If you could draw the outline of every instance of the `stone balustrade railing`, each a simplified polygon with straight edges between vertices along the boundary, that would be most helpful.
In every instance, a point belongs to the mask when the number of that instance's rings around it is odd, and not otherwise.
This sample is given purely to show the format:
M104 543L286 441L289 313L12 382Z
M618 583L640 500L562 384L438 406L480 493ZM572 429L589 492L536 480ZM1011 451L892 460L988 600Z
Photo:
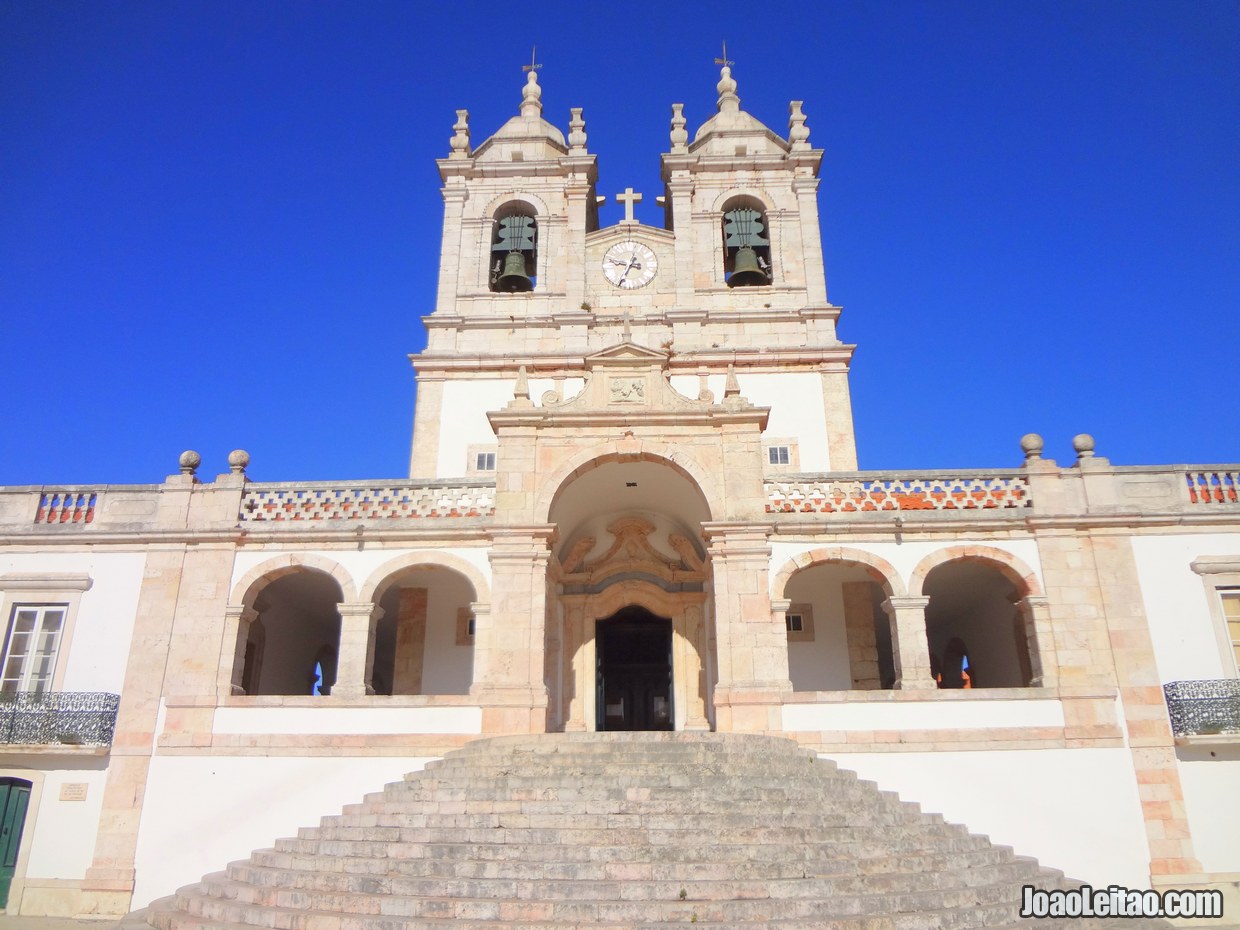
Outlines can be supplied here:
M1227 468L1212 467L1214 468L1191 468L1186 473L1188 494L1190 503L1196 505L1240 503L1240 468L1235 467Z
M1021 469L985 472L910 472L888 473L871 472L839 473L771 479L765 482L768 513L816 513L839 514L888 511L979 511L1024 509L1032 506L1027 477Z
M415 482L320 484L247 484L243 492L240 516L242 523L331 521L469 517L487 517L494 514L495 485L489 482L444 484Z

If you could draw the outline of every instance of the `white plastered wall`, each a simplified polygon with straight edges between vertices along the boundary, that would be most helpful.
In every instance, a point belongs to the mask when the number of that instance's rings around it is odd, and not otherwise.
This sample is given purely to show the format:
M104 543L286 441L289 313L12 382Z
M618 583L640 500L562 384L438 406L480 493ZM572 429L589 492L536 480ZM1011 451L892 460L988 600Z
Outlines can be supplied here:
M1160 682L1229 678L1234 674L1224 630L1219 629L1209 602L1211 594L1204 579L1190 568L1192 561L1209 556L1240 558L1240 534L1175 534L1135 537L1132 541ZM1180 779L1195 853L1205 872L1240 873L1240 746L1183 747L1178 750Z
M25 879L81 880L92 861L106 778L106 761L95 757L82 759L75 767L45 769L38 758L15 756L0 760L0 776L23 779L32 783L31 806L26 819L26 831L22 837L19 864L25 859ZM85 786L85 798L81 800L61 799L62 788L67 784L76 786L69 798L81 796L81 786Z
M968 752L829 754L843 768L854 770L863 778L875 781L881 789L897 791L902 800L919 802L923 811L943 814L947 821L966 824L971 832L985 834L995 843L1013 847L1018 854L1036 857L1042 865L1061 870L1069 877L1104 887L1112 883L1135 888L1149 887L1148 849L1130 754L1126 748L1106 749L1019 750Z
M1182 534L1176 535L1133 537L1132 544L1161 682L1232 677L1233 672L1227 663L1220 630L1216 629L1203 579L1189 567L1193 561L1204 556L1228 556L1240 559L1240 534Z
M444 383L440 420L439 444L436 474L440 478L460 477L467 473L469 445L495 444L497 438L486 417L486 412L503 409L513 398L514 379L497 380L451 380Z
M146 558L145 552L89 552L8 553L0 556L0 574L86 574L92 582L89 590L82 592L69 640L60 647L69 649L61 691L97 691L119 694L122 688ZM21 592L19 599L36 603L47 599L42 593ZM9 617L0 619L7 626Z
M339 813L344 804L360 802L364 795L425 766L426 757L281 757L155 756L151 761L135 860L136 875L133 908L139 908L234 861L247 858L253 850L271 847L277 838L294 836L299 827L317 825L322 815Z

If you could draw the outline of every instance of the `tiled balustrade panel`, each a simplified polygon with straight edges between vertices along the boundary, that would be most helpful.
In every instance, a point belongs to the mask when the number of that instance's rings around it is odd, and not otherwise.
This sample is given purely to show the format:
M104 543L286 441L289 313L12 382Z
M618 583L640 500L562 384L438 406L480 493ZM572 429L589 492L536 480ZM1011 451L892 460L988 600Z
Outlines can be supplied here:
M1031 507L1031 500L1026 480L1022 473L990 473L979 476L906 473L902 475L887 474L836 476L823 476L820 481L812 478L766 481L767 513L847 513L873 511L958 510L1002 510Z
M1190 469L1186 474L1189 499L1192 504L1240 503L1240 470L1206 469Z
M276 485L249 485L243 493L241 515L242 523L293 521L356 520L458 517L486 517L494 514L494 487L484 485L432 486L392 485L361 486Z

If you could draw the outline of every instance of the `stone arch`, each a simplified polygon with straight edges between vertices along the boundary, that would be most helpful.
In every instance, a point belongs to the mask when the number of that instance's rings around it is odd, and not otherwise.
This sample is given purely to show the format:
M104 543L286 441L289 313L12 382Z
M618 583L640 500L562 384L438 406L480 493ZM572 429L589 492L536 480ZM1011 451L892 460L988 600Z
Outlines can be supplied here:
M765 212L769 215L778 211L777 205L772 197L762 188L751 186L731 188L717 195L710 208L711 212L720 213L729 202L740 199L753 199L762 205Z
M428 550L422 550L404 554L387 561L371 573L361 588L360 601L364 603L378 600L404 570L424 566L442 567L455 571L465 577L473 587L476 603L490 603L490 589L487 579L475 565L455 554Z
M253 608L258 597L264 588L280 578L301 570L310 570L329 575L340 587L343 597L343 603L357 602L356 588L350 573L337 562L316 555L291 553L264 561L247 572L233 587L229 604Z
M922 596L925 580L933 569L948 562L961 560L988 564L1011 582L1021 597L1041 596L1043 591L1037 576L1028 565L1012 553L990 546L969 545L948 547L931 553L920 561L910 576L909 593L913 596Z
M523 204L533 210L536 216L549 216L551 212L543 199L535 194L523 191L509 190L491 199L486 205L481 216L493 220L497 214L506 207L513 204Z
M704 467L680 448L670 443L646 440L621 439L607 441L580 451L558 467L542 485L534 504L534 522L549 522L553 506L562 493L576 478L597 467L614 462L639 461L650 462L668 467L693 484L703 498L711 517L724 511L721 488L717 479Z
M863 566L875 581L883 586L888 596L904 596L906 591L903 581L898 571L886 560L868 551L847 547L821 547L801 553L786 562L774 576L771 586L771 600L784 599L787 584L795 573L814 565L831 562L853 563Z

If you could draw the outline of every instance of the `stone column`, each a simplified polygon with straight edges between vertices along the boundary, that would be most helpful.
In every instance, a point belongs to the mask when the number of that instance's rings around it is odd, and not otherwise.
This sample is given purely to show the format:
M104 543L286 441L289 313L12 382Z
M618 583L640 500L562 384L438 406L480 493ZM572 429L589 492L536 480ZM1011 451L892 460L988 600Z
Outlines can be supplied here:
M828 450L830 471L853 471L857 469L857 458L854 426L848 377L848 363L842 362L826 362L821 368L821 376L824 406L828 435Z
M221 647L220 668L217 690L217 697L246 694L243 688L243 678L246 650L251 625L260 615L253 608L242 605L229 605L225 610L225 624Z
M544 676L546 601L546 576L550 552L548 543L555 526L498 526L491 531L492 611L489 624L478 623L475 647L475 679L470 692L483 704L483 731L488 734L541 732L545 730L548 696Z
M684 730L710 730L710 725L706 715L706 704L707 686L704 662L705 638L702 606L698 604L685 606L684 613L684 689L687 701Z
M783 694L791 693L785 629L773 618L768 586L770 550L766 529L742 524L716 524L708 528L710 564L712 569L718 657L718 681L714 696L719 730L776 731L782 727L781 708Z
M935 690L937 685L932 676L926 630L925 609L929 603L929 597L909 597L888 597L883 606L890 618L895 676L894 688L902 690Z
M369 603L338 604L341 628L338 651L336 680L331 694L346 697L357 697L375 693L371 681L373 664L376 626L382 615L382 609L377 605Z

